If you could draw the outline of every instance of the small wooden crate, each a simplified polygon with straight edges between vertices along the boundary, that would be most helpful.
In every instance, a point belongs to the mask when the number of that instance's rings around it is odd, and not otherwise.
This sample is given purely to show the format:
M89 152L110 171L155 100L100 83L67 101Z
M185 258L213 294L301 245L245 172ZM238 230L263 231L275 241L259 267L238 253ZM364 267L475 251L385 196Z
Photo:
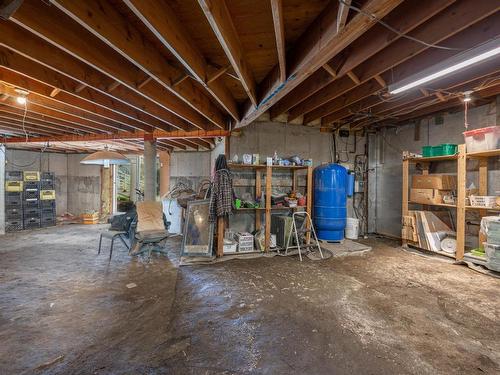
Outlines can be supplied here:
M94 224L98 224L99 222L99 214L98 212L95 212L91 213L86 213L82 214L83 224L89 225Z

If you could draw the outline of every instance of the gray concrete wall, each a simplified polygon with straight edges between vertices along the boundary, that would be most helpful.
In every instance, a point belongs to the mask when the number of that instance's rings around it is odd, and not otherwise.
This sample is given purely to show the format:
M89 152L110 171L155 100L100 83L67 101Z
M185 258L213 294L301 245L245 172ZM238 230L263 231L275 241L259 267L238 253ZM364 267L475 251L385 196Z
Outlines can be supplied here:
M67 154L43 152L44 153L22 150L6 149L6 165L5 167L7 171L17 170L28 171L54 172L56 177L55 185L56 195L56 210L58 215L63 214L67 211L67 207L68 203L67 198L68 185L67 166Z
M371 154L371 165L374 169L370 174L370 178L373 183L370 187L370 215L373 220L370 221L370 230L379 233L399 237L401 225L402 167L402 154L403 150L420 153L423 145L437 145L443 143L464 143L463 133L464 129L464 112L459 112L445 115L443 125L437 125L434 119L420 121L420 140L414 140L415 130L415 124L407 124L396 129L383 131L373 137L374 143ZM469 129L480 128L497 124L498 112L495 102L469 110ZM500 175L498 170L500 157L489 161L489 194L500 194ZM456 173L456 163L452 162L433 164L431 173ZM467 187L472 183L477 184L477 162L469 161L467 168Z
M67 156L68 160L67 165L68 174L67 211L74 215L79 215L87 211L100 211L100 191L101 185L100 166L90 165L83 165L79 163L87 154L72 154Z
M261 162L265 160L267 156L272 157L276 151L279 157L288 157L297 155L305 159L312 159L314 167L332 161L332 133L321 133L318 128L314 128L275 122L256 122L242 129L241 135L230 137L230 157L238 156L239 161L243 160L242 155L246 153L250 154L259 153ZM355 154L364 154L364 138L358 136L355 148L354 137L345 138L337 138L337 151L343 164L352 170ZM237 196L242 197L249 196L254 197L255 181L253 172L239 172L235 176L234 183ZM253 230L254 213L238 212L231 220L231 226L237 230ZM291 190L292 182L290 172L273 173L273 190L285 193ZM299 174L299 191L305 194L305 173ZM351 197L347 204L349 217L354 217ZM263 178L263 187L265 182Z
M171 154L170 173L170 187L171 189L177 184L181 182L185 184L192 189L197 190L201 181L205 179L210 179L211 171L211 163L212 153L209 151L201 151L197 152L174 152Z

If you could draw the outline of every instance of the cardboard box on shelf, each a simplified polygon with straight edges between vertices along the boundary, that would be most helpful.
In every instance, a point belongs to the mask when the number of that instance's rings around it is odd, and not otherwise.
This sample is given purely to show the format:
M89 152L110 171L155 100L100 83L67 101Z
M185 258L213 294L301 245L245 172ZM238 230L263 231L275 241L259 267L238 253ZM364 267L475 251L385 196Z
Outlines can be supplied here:
M430 189L411 188L410 193L410 201L412 202L424 204L439 204L443 203L442 196L450 192L446 190Z
M456 190L457 184L457 177L453 175L433 174L427 175L414 175L412 178L412 188L423 189L453 190Z

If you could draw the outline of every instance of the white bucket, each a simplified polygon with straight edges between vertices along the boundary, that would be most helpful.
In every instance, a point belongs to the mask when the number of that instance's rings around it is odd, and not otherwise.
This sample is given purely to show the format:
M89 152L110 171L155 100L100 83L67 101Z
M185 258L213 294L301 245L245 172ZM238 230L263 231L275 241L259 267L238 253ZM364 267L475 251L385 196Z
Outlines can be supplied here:
M359 230L359 220L355 218L347 218L345 232L345 237L348 239L358 240Z

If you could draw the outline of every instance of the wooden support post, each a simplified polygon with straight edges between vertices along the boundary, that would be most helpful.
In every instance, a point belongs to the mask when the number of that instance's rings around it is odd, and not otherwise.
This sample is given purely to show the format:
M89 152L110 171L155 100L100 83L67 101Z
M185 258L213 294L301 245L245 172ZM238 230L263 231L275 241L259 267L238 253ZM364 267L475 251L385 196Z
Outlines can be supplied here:
M488 160L485 156L479 159L479 176L478 191L480 196L488 196ZM483 247L482 243L487 241L487 236L480 231L479 234L479 247ZM480 209L479 211L481 218L487 215L487 210Z
M110 167L107 168L101 167L100 173L101 175L101 202L100 219L106 221L107 219L112 213L113 201L112 203L113 195L113 177L112 168Z
M313 169L310 165L307 169L307 175L306 196L306 211L312 219L312 202L313 180ZM311 236L310 232L307 232L306 237L306 243L309 244ZM310 226L308 222L305 229L310 229Z
M465 195L466 183L466 155L465 144L458 145L457 177L457 211L456 222L457 239L456 260L462 260L463 258L465 246L465 201L466 193Z
M297 192L298 185L297 184L297 170L293 169L292 172L292 191Z
M402 185L402 217L408 216L408 206L409 184L409 160L405 159L403 161L402 176L403 180ZM407 240L403 238L402 241L402 246L406 247L407 245Z
M261 171L258 169L256 169L255 176L255 182L256 186L255 187L255 191L256 199L260 198L262 194L262 185L261 187L262 182L261 175ZM261 229L261 213L263 213L259 210L255 210L255 229L256 231Z
M271 220L271 206L272 184L272 167L267 165L266 170L266 188L265 193L266 197L265 221L265 250L267 253L270 249L270 242Z
M166 151L159 151L160 171L160 198L167 194L170 189L170 152Z
M217 245L216 256L218 257L222 257L223 255L224 232L224 218L222 217L218 217L217 220Z

